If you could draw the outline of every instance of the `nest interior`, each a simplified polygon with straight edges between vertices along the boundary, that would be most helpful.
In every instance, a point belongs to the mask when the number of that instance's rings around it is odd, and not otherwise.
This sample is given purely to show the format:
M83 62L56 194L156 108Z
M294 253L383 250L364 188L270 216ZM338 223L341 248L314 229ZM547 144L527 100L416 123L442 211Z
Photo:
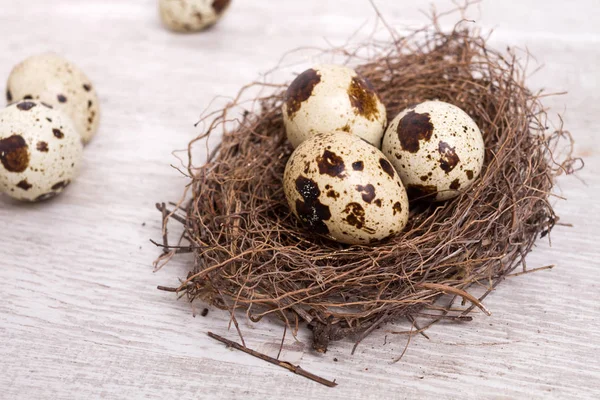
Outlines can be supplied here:
M274 314L296 331L304 325L312 329L314 349L325 351L330 342L351 335L359 341L384 322L401 318L425 318L432 323L442 318L464 319L476 306L487 312L480 301L520 264L538 237L546 235L558 220L548 199L556 176L573 169L568 144L560 160L555 149L569 134L561 128L549 129L540 93L528 91L524 81L525 65L510 51L502 53L487 47L485 36L461 23L449 32L443 32L434 21L430 27L402 37L393 34L387 43L373 41L369 45L376 55L365 57L344 49L348 63L371 82L387 108L390 119L409 105L434 98L457 105L471 115L485 136L486 154L484 170L473 186L456 198L443 203L412 202L409 223L402 233L374 246L347 246L319 237L304 229L290 212L283 192L282 179L286 162L292 151L283 126L281 109L286 86L279 86L270 94L254 99L258 107L244 113L234 128L224 128L239 104L236 99L211 117L205 133L192 141L188 155L195 143L223 131L221 142L200 168L188 167L189 182L185 197L170 210L162 206L165 238L169 221L185 225L178 246L169 246L165 239L164 252L156 264L162 265L179 253L192 252L195 260L189 274L174 291L193 299L199 298L232 312L242 308L253 322ZM468 293L472 284L486 289L478 297ZM469 302L463 306L454 302L462 298Z

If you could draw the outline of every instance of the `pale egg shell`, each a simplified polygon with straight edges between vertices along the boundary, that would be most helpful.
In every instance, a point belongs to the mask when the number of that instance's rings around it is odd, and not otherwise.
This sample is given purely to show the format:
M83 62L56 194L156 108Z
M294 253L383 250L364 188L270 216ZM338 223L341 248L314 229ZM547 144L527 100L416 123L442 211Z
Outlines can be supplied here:
M293 152L286 166L284 176L284 190L291 210L309 230L346 244L368 244L388 237L401 231L407 223L409 208L407 194L398 175L381 151L356 136L343 133L316 134L305 141Z
M484 162L485 148L483 137L477 125L469 115L457 106L441 101L427 101L402 111L390 124L384 136L381 149L397 170L411 199L426 197L438 201L446 200L457 196L471 186L480 173Z
M6 93L8 102L31 99L41 101L52 106L61 111L72 119L74 125L84 143L88 143L96 133L99 125L99 100L94 87L88 77L76 66L59 55L52 53L46 53L29 57L13 68L8 80Z
M219 20L230 4L231 0L159 0L159 13L164 25L171 30L178 32L197 32L213 25Z
M75 177L82 158L83 145L70 119L60 111L53 109L41 102L30 100L22 100L0 111L0 191L16 199L28 201L39 201L51 198L63 191Z
M319 65L305 71L295 78L286 91L282 108L284 124L289 141L296 147L305 140L317 133L344 132L356 135L364 139L376 147L380 148L382 136L387 122L386 109L371 85L366 79L359 75L352 69L337 65Z

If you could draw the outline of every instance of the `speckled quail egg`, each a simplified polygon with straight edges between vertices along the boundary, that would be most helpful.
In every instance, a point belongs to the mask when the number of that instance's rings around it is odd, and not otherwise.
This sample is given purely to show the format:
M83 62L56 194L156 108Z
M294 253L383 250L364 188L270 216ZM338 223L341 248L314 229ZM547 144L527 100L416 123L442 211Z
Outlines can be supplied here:
M160 16L165 26L173 31L182 32L197 32L215 24L226 10L230 4L231 0L159 0L159 8Z
M369 82L352 69L337 65L320 65L305 71L295 78L286 90L282 109L284 124L289 141L295 147L316 133L335 132L344 132L358 135L379 149L387 120L385 107Z
M16 199L28 201L40 201L53 197L64 190L74 178L82 157L82 143L70 119L63 113L42 102L30 100L22 100L0 111L0 191Z
M442 101L426 101L417 105L403 110L390 124L384 136L382 149L399 174L411 199L427 198L439 201L446 200L457 196L472 185L473 181L479 176L483 165L485 152L484 141L478 126L468 114L458 107Z
M407 195L403 185L393 167L380 150L370 145L357 136L336 132L315 135L303 142L292 154L286 166L284 174L284 190L291 210L303 223L308 229L343 243L352 244L368 244L388 237L401 231L407 223L409 207Z
M96 132L99 124L99 102L97 94L88 77L76 66L59 55L52 53L46 53L30 57L14 67L8 79L6 96L9 103L20 100L39 100L60 110L70 118L85 144L89 142Z

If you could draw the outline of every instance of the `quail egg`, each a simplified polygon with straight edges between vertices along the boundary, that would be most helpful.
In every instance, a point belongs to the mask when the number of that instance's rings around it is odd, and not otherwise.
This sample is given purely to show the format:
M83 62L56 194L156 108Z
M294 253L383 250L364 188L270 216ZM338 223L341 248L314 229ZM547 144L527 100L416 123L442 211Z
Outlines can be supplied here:
M40 201L53 197L64 190L74 178L82 158L82 144L79 136L68 117L61 112L42 102L31 100L22 100L0 111L0 191L16 199L28 201Z
M159 0L159 8L160 16L165 26L173 31L182 32L195 32L200 31L216 23L229 6L231 0Z
M74 125L84 143L88 143L97 131L99 122L99 102L97 94L88 77L76 66L59 55L52 53L45 53L28 58L13 68L8 79L6 96L9 103L21 100L39 100L60 110L72 119Z
M408 199L403 185L393 167L380 150L370 145L357 136L335 132L314 135L298 146L289 159L284 172L284 191L291 210L303 223L308 229L342 243L353 244L368 244L388 237L401 231L407 223L409 210Z
M426 198L438 201L446 200L457 196L471 186L482 170L485 153L484 141L480 130L475 122L468 114L458 107L442 101L427 101L403 110L390 124L383 138L382 149L399 174L411 199Z
M320 65L303 72L293 80L285 92L282 110L284 123L288 139L291 143L295 147L316 133L333 132L344 132L357 135L370 143L375 147L380 148L382 136L387 122L386 109L369 82L352 69L338 65Z

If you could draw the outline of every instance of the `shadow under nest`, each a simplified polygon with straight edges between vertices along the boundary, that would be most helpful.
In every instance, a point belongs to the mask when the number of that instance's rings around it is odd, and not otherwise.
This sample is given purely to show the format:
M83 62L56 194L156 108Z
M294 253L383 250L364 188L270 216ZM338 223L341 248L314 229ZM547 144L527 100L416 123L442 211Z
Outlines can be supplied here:
M172 210L158 204L163 214L164 253L156 262L160 267L179 253L194 252L193 268L175 291L192 300L198 298L229 311L239 332L234 310L244 309L249 319L255 322L268 315L278 316L295 333L304 322L312 329L314 349L325 352L330 341L352 335L357 343L383 323L406 317L419 332L416 318L428 320L428 326L440 319L469 320L468 315L476 306L487 312L480 301L520 264L525 268L524 259L538 236L545 236L558 220L548 199L556 176L573 170L570 135L560 127L549 131L540 93L533 93L524 86L525 67L510 50L505 55L489 48L477 30L464 28L464 22L445 34L434 21L431 27L400 38L393 35L389 43L371 42L368 46L377 55L364 57L357 52L342 50L350 65L370 81L386 106L390 120L408 105L435 98L457 105L473 117L484 135L486 153L484 169L474 185L458 197L443 203L412 201L409 223L401 234L372 246L347 246L320 237L304 229L289 210L282 186L284 168L293 148L287 141L281 113L285 85L274 85L275 93L254 99L259 106L252 112L246 111L235 128L225 129L228 116L239 104L237 99L212 116L206 133L190 142L190 166L192 145L223 129L222 141L203 167L187 169L191 180L184 197ZM167 222L176 221L185 225L177 247L167 245ZM478 299L466 291L474 284L484 289ZM462 297L463 306L454 302Z

